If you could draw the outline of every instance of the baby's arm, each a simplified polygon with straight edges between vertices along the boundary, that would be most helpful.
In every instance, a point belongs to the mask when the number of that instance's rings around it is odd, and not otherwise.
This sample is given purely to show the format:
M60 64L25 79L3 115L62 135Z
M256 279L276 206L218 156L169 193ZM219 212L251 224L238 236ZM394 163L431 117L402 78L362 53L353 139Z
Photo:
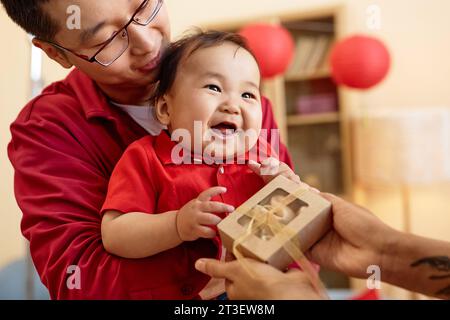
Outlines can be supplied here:
M161 214L149 214L136 212L124 214L113 210L105 212L102 220L101 231L103 244L107 252L126 258L144 258L175 247L182 243L182 240L178 237L175 224L177 211L172 211Z
M199 238L213 238L216 234L214 230L207 225L217 225L222 220L212 213L227 212L232 212L235 208L220 202L210 201L212 197L227 191L222 187L215 187L202 192L197 198L190 201L178 211L171 211L160 214L151 214L135 212L123 214L117 211L109 210L104 213L101 229L103 244L106 250L111 253L126 258L142 258L154 255L177 246L184 241L193 241Z

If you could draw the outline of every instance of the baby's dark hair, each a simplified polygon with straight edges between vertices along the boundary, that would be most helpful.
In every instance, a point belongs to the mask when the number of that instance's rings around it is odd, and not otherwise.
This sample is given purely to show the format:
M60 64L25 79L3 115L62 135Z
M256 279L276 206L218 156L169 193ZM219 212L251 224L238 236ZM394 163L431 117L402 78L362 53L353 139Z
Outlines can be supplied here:
M236 33L217 31L202 31L197 29L195 32L171 44L166 50L161 60L160 67L156 79L158 83L152 98L152 103L156 103L160 99L168 92L170 91L174 83L180 63L185 57L188 57L198 50L200 49L214 47L229 42L236 44L237 46L246 50L254 57L254 56L247 44L246 39Z

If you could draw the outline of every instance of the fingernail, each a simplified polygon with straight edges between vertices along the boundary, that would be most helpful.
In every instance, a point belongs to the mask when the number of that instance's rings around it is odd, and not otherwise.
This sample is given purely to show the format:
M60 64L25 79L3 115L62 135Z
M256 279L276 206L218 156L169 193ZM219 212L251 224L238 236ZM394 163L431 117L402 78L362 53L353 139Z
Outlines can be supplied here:
M231 212L235 211L235 208L232 206L228 206L228 211Z
M205 262L203 260L199 259L200 260L197 260L195 264L195 268L199 271L203 272L205 268Z

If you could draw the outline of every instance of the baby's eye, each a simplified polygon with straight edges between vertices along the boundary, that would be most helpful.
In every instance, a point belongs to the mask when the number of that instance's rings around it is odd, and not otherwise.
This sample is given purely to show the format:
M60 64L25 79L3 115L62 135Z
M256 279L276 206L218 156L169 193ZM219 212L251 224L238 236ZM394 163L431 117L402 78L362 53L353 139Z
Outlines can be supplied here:
M219 86L211 84L209 84L204 87L206 88L213 91L217 92L221 92L221 90Z
M243 93L242 96L243 98L248 99L256 99L256 96L254 94L247 92L245 93Z

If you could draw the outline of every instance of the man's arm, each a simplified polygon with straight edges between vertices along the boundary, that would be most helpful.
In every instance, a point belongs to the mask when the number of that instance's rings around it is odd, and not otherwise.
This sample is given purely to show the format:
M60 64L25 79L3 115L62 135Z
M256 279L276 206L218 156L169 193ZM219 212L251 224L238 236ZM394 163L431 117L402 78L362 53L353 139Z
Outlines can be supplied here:
M30 241L30 248L33 261L42 281L49 291L52 299L132 299L135 292L149 287L148 267L149 259L129 260L108 254L103 247L101 237L101 221L100 210L106 194L109 176L102 159L84 149L87 143L95 143L95 141L80 141L84 136L68 129L60 119L39 119L20 120L11 127L13 140L8 147L9 156L15 170L15 192L18 203L23 213L21 227L23 235ZM140 298L150 298L141 294ZM73 118L79 115L69 114Z
M446 242L429 239L409 234L401 233L397 233L397 236L393 238L384 253L382 263L382 280L409 290L431 296L444 299L450 299L450 243Z
M309 251L308 256L328 269L354 277L361 278L367 277L367 266L376 265L381 268L381 281L393 284L410 290L439 298L450 299L450 281L450 243L420 237L399 232L389 227L383 223L369 211L330 194L321 194L333 204L333 229ZM294 270L289 273L282 273L275 269L262 263L248 260L253 264L252 268L258 276L256 282L238 261L222 262L212 259L202 259L196 262L196 268L212 277L224 278L228 280L228 292L233 299L310 299L315 297L312 287L305 287L305 278L299 272Z
M449 271L450 243L425 238L400 232L388 226L367 210L330 194L321 194L333 204L333 229L309 251L309 255L314 261L327 268L353 277L362 278L368 277L366 271L369 266L375 265L380 267L381 275L381 281L396 285L409 290L441 298L449 298L448 289L450 284L449 277Z

